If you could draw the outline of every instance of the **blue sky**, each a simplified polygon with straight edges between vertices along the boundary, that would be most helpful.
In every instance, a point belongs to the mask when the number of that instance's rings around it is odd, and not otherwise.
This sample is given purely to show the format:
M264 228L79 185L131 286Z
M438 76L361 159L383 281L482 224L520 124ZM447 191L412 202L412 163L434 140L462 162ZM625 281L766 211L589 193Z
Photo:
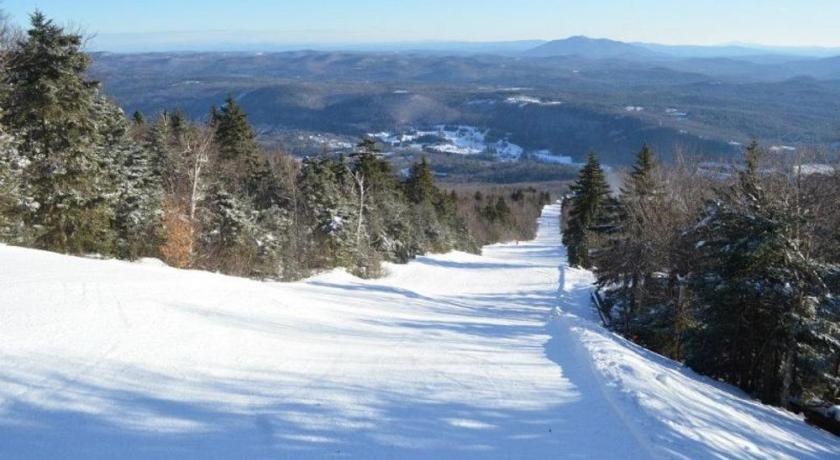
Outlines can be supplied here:
M104 49L140 43L151 47L180 42L294 43L362 43L440 41L495 41L562 38L573 35L674 44L715 44L739 42L794 46L840 46L840 0L456 0L66 0L0 0L0 5L17 22L24 23L28 12L38 8L61 22L81 26L88 33L96 34L94 47Z

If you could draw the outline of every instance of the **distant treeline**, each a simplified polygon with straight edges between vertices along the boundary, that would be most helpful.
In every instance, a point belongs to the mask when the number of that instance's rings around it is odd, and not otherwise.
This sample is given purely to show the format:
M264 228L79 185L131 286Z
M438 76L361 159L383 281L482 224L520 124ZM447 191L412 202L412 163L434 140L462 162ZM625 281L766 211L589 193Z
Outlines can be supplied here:
M382 261L403 263L422 253L454 250L478 252L483 244L533 235L533 221L551 197L530 188L464 196L438 188L427 160L415 162L407 177L398 176L371 140L363 140L350 156L318 156L301 161L279 152L267 152L258 143L246 115L232 97L219 109L213 107L206 123L192 122L176 110L147 121L139 112L130 118L100 93L98 85L85 77L91 59L81 51L82 40L35 12L28 33L15 37L3 35L0 103L0 241L71 254L91 254L129 259L157 256L175 267L193 267L244 276L277 279L297 279L318 271L342 266L363 277L378 276Z
M685 363L701 373L733 384L766 402L786 406L797 401L840 402L840 192L840 173L826 165L805 165L792 156L772 158L755 143L746 149L744 165L703 168L680 161L670 167L660 164L645 146L618 194L612 195L596 157L592 154L564 204L564 238L571 264L593 269L603 296L603 312L612 328L632 340L662 354Z

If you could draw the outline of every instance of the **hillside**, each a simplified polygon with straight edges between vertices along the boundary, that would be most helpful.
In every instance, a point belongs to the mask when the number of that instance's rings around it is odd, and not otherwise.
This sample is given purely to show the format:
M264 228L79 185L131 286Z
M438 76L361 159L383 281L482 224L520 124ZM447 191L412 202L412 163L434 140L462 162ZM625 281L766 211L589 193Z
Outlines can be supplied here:
M356 143L361 135L386 131L423 130L442 124L474 126L498 138L505 138L531 152L548 151L580 161L593 149L609 164L629 164L633 152L646 142L667 157L677 148L714 158L731 157L741 152L733 143L747 144L754 138L768 145L831 146L838 141L835 117L840 99L840 70L835 59L818 59L777 62L753 62L738 58L661 58L642 46L616 42L576 46L564 41L562 55L536 56L450 55L415 53L356 53L348 52L95 54L90 76L102 81L105 91L129 113L139 110L150 119L162 111L181 109L192 119L205 120L212 105L219 105L232 94L260 129L264 143L283 147L301 155L332 148L329 141L299 147L299 139L327 137L337 143ZM632 53L641 53L640 59L626 59Z
M592 458L840 458L840 445L834 437L810 427L788 413L759 404L727 386L709 380L607 332L595 323L587 298L591 273L567 268L559 234L559 206L546 207L535 242L489 246L481 257L458 253L421 258L405 266L389 266L389 276L365 282L338 271L293 284L264 283L194 271L178 271L151 261L136 263L83 259L0 245L3 317L0 323L0 457L7 458L517 458L579 457Z

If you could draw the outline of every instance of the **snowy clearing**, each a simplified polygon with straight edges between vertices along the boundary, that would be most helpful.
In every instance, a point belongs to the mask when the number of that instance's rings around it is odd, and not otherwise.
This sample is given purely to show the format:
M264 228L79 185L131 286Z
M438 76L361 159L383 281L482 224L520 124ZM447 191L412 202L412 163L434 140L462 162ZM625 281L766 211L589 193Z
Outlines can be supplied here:
M591 273L565 268L558 227L559 206L549 206L541 219L539 235L535 242L490 246L482 257L459 253L421 258L405 266L389 266L389 277L365 282L338 271L295 284L264 283L200 272L175 270L151 261L136 263L82 259L0 245L0 458L460 458L840 458L838 438L810 427L788 413L758 404L737 392L623 340L597 326L587 298Z

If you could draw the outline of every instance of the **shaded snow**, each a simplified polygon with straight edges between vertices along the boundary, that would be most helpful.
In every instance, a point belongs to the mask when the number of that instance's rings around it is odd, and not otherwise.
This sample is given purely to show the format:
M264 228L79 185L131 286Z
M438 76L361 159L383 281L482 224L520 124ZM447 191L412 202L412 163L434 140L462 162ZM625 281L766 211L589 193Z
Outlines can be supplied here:
M362 281L339 270L294 284L268 283L163 267L152 261L137 263L83 259L0 245L0 307L0 458L296 458L422 459L519 458L839 458L838 440L809 426L787 413L760 405L728 387L697 376L678 365L628 343L596 325L587 297L592 274L567 268L558 230L559 206L549 206L541 220L538 238L534 242L490 246L482 257L460 253L425 257L404 266L389 265L386 279Z

